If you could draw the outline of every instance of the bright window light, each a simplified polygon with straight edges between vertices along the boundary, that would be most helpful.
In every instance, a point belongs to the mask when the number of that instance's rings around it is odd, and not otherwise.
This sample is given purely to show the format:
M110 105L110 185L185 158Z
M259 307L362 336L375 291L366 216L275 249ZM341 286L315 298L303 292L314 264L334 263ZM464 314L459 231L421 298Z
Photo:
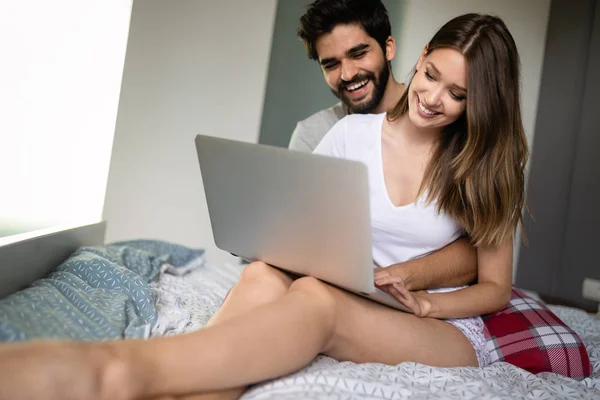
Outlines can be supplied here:
M0 0L0 46L2 53L0 70L0 236L56 225L97 220L101 219L117 111L127 41L132 0Z

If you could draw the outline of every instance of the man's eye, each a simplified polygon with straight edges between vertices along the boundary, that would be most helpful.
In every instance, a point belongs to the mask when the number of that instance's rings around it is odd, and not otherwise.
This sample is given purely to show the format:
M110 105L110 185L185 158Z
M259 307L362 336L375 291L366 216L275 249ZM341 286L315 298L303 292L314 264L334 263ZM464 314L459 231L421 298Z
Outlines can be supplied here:
M366 54L366 52L364 51L356 53L352 56L356 59L364 57Z
M331 64L327 64L322 67L326 70L331 70L338 66L340 64L338 63L329 63Z

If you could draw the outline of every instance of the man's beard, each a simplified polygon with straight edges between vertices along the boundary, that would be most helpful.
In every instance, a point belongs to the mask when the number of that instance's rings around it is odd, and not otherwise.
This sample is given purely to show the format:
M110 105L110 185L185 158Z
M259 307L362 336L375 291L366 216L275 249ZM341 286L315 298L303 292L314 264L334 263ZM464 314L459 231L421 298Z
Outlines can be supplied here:
M331 90L334 95L339 98L348 109L350 113L361 114L366 114L373 113L382 101L390 74L390 64L384 61L383 66L379 72L378 77L372 72L367 72L358 75L350 81L343 81L338 87L337 91L332 89ZM366 79L372 81L374 87L370 99L367 99L357 104L353 103L351 99L346 96L346 86L363 81Z

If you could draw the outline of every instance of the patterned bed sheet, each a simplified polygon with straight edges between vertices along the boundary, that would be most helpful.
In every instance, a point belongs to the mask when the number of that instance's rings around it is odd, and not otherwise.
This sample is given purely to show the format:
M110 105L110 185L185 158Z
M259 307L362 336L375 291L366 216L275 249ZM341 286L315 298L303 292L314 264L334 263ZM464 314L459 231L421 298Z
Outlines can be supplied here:
M580 310L566 307L549 306L557 315L578 333L586 345L593 367L593 376L580 382L551 373L535 375L506 363L496 363L482 369L474 368L435 368L412 362L408 362L393 366L373 363L363 364L340 362L322 355L305 368L291 375L257 385L249 389L242 398L246 400L261 399L410 399L469 399L600 399L600 321ZM233 264L217 265L209 264L198 268L183 276L174 275L166 271L152 285L158 293L158 318L150 336L174 335L202 328L218 308L226 294L238 279L242 266Z

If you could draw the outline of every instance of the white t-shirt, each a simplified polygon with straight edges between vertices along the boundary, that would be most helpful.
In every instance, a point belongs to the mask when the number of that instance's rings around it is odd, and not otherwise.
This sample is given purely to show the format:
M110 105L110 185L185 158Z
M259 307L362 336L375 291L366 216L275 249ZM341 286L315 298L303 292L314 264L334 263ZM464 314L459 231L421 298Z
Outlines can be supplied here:
M314 153L329 156L354 160L362 162L368 167L373 259L377 267L385 267L426 255L447 245L463 235L464 231L458 223L447 215L437 211L435 202L426 205L423 195L413 203L398 207L393 204L389 197L384 179L382 157L382 127L386 113L374 115L353 114L346 117L335 124L315 149Z

